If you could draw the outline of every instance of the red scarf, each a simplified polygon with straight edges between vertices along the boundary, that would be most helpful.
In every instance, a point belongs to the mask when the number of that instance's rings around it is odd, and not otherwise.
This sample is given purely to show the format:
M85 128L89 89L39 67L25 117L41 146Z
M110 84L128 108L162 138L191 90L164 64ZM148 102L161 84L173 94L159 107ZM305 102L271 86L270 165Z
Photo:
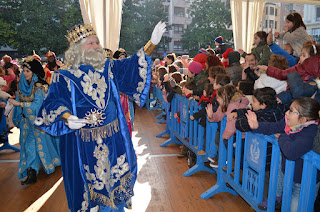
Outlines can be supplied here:
M214 90L213 93L210 98L203 95L201 97L199 101L198 106L200 105L202 101L206 101L207 102L212 103L212 101L214 97L216 94L216 90Z
M184 96L187 97L185 98L189 98L192 94L189 94Z
M206 101L207 102L212 103L212 99L203 95L202 95L199 101L198 106L200 105L202 101Z

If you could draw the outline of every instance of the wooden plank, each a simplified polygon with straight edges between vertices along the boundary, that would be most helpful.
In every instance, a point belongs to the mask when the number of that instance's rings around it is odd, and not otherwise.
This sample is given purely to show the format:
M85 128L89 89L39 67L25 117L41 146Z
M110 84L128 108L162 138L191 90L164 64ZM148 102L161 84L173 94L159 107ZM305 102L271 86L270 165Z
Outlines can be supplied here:
M240 197L225 193L216 195L208 200L201 200L200 195L216 183L216 174L212 174L204 172L197 173L190 177L183 177L183 173L188 170L186 157L181 159L168 154L176 154L180 152L179 145L170 145L167 147L160 147L160 144L164 142L168 138L157 138L154 136L165 130L165 124L156 124L155 116L159 114L159 111L148 111L144 108L137 108L136 112L133 139L133 143L138 159L138 176L134 190L135 194L133 198L133 208L130 212L156 212L160 211L169 212L189 212L240 211L252 211L252 208ZM42 170L38 176L38 183L28 186L21 186L20 181L17 177L18 163L0 163L0 212L24 211L51 189L61 177L61 171L60 166L53 174L48 175ZM67 202L63 183L61 183L40 209L39 212L54 211L68 211ZM0 160L19 160L19 153L0 152Z

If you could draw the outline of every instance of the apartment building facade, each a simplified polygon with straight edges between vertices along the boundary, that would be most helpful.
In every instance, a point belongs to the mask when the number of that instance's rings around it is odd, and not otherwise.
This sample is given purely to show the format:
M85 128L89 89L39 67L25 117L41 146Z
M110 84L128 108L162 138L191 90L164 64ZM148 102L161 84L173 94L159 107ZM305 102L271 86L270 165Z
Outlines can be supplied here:
M260 30L264 31L268 33L271 29L274 31L279 31L280 29L280 8L279 4L266 2L263 12L262 21L260 26Z
M164 10L167 12L168 16L168 25L173 27L170 28L172 29L167 30L165 34L165 36L171 37L171 41L169 42L165 45L165 49L167 53L175 52L178 55L187 54L188 52L189 51L183 49L181 39L187 27L187 25L191 23L192 19L190 15L190 11L189 9L191 4L193 0L164 0L163 2Z
M308 34L312 36L313 40L315 40L317 43L320 42L320 5L304 5L304 22L307 28L307 30Z

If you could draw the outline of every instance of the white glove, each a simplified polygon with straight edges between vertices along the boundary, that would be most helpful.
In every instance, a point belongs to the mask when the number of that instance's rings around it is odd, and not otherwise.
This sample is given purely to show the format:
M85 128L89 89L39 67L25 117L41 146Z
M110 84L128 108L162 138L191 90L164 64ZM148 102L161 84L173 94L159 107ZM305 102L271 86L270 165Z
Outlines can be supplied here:
M150 40L153 44L158 45L161 39L163 34L166 30L166 25L165 23L160 21L155 27L152 33L151 39Z
M6 92L0 90L0 98L4 100L6 100L12 97L11 95Z
M83 127L87 124L89 124L89 121L85 119L80 119L76 116L72 115L67 119L67 125L68 125L70 129L75 130L79 129Z

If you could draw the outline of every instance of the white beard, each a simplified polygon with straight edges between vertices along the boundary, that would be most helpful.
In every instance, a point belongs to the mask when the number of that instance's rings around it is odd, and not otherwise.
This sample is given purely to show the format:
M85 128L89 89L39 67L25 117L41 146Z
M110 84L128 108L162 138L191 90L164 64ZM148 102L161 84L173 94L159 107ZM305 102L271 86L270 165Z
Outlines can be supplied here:
M102 48L100 49L94 49L84 50L83 54L80 56L82 57L81 60L85 65L90 65L95 69L101 71L99 70L103 70L105 63L105 58L104 53Z

